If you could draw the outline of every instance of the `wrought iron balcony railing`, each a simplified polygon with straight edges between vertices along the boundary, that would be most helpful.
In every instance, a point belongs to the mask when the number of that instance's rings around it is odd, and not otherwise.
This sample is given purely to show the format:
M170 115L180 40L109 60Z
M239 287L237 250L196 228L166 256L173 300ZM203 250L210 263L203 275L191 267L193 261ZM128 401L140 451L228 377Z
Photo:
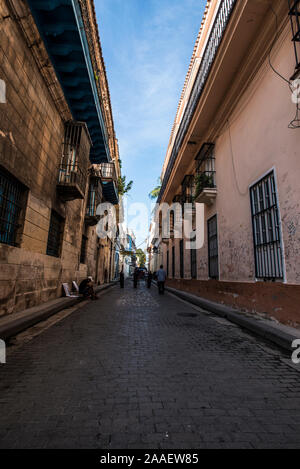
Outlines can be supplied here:
M70 121L65 124L65 131L61 163L59 167L59 171L57 189L60 196L64 201L67 201L77 199L83 199L85 195L87 179L87 170L89 162L89 157L91 142L86 126L83 122Z
M110 162L108 163L101 163L101 169L102 179L105 180L112 180L116 181L116 174L115 167L114 163Z
M296 73L300 71L300 0L288 0L289 8L289 13L291 22L292 34L292 41L294 42L294 46L296 62Z
M101 203L102 199L102 190L101 181L99 177L92 175L90 178L89 192L88 196L88 200L86 210L86 214L85 221L87 225L93 225L97 224L99 218L97 215L97 206Z
M237 0L222 0L219 7L203 56L199 67L193 88L186 108L176 137L168 165L163 179L162 186L158 199L159 203L165 190L175 162L180 148L184 139L199 100L213 64L229 20L232 12Z
M85 194L86 185L87 179L87 173L77 162L69 164L61 164L59 168L59 174L57 188L60 197L67 201L78 199L83 199Z

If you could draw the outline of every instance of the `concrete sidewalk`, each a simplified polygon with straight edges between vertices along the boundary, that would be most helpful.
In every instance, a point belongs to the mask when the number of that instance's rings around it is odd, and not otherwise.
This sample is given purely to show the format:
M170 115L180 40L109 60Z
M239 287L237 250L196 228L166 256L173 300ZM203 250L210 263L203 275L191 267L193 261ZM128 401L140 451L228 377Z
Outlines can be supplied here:
M269 341L274 343L289 352L293 351L292 344L295 339L300 339L300 330L270 320L266 320L254 315L247 315L244 313L229 307L197 296L189 293L166 286L166 291L170 292L184 300L227 319L232 322L248 330Z
M0 319L0 339L6 340L12 337L30 327L54 315L63 310L71 307L79 303L84 299L81 295L77 298L61 297L36 306L23 311L7 315ZM115 285L116 281L111 283L105 284L95 288L95 292L99 293Z

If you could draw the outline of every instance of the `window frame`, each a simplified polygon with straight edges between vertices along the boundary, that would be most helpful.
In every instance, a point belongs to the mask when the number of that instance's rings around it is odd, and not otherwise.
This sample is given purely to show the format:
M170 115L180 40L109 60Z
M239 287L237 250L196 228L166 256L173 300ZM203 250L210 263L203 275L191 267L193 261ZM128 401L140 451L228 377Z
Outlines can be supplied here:
M251 215L252 231L255 271L255 276L256 280L285 282L285 272L283 242L282 229L275 169L273 168L266 173L252 184L249 186L249 194ZM275 264L275 253L273 250L274 258L273 257L274 264L272 267L272 260L260 257L263 254L259 252L259 248L268 255L272 255L272 249L268 250L271 245L277 245L277 264L274 271L272 270ZM269 180L270 182L268 196L262 199L256 199L256 204L254 199L254 189L263 186L263 191L257 195L265 197L266 189L266 185L262 186L262 183ZM269 210L274 212L271 215L263 218L263 215L268 215ZM263 201L263 208L261 211L261 205ZM272 198L272 203L267 204ZM270 233L272 228L272 240ZM256 212L256 205L258 209ZM260 240L263 242L258 242Z
M218 217L216 213L214 216L210 217L207 221L207 229L208 251L208 274L210 279L219 280L220 275L219 268L219 252L218 231ZM211 243L213 238L215 238L216 242L216 249L217 255L213 256L211 254L212 250L211 247ZM216 228L215 232L211 237L210 234L210 223L211 225L214 219L216 222ZM215 265L216 263L216 276L212 271L212 259L216 260Z
M51 212L49 225L48 234L46 253L49 256L59 258L61 257L62 245L64 231L65 221L63 217L56 211L52 209ZM59 241L56 253L54 253L53 245L50 245L50 243L51 233L53 233L53 229L52 232L51 231L51 227L53 227L53 220L55 220L55 224L56 223L60 225L59 234Z
M0 189L0 229L1 231L2 224L8 226L13 227L13 230L3 231L6 240L2 239L0 231L0 243L14 247L20 247L24 225L28 196L28 188L16 177L2 166L0 166L0 179L6 180L6 189L5 191L5 185L2 193ZM9 199L12 195L18 198L14 200ZM11 210L13 205L15 207L15 211ZM11 218L7 217L7 213L13 217ZM2 204L2 198L4 201Z

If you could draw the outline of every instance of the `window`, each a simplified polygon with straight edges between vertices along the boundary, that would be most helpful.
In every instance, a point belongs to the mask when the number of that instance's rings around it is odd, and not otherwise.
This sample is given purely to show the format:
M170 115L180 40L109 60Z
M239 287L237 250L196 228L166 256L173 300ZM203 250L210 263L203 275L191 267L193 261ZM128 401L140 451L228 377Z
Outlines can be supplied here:
M181 198L182 203L193 203L194 198L195 186L194 176L192 175L186 175L183 180L181 185L182 187L182 200Z
M60 257L60 253L61 245L63 230L63 218L58 214L54 211L52 211L51 215L47 247L47 255L55 257Z
M180 240L180 277L183 278L184 278L184 240Z
M257 278L274 280L283 278L282 245L277 195L275 183L274 173L273 171L251 187L250 191L253 231L255 259L256 276Z
M215 279L219 279L218 256L218 242L217 219L217 215L216 215L209 220L208 221L208 249L209 271L209 277Z
M25 200L26 188L15 178L4 170L0 169L0 243L7 244L13 246L17 246L18 242L17 238L21 227L20 221L22 210L25 204Z
M83 235L82 238L81 249L80 258L80 262L81 264L85 264L86 260L87 243L88 239L87 236Z
M173 246L172 249L172 277L175 278L175 246Z

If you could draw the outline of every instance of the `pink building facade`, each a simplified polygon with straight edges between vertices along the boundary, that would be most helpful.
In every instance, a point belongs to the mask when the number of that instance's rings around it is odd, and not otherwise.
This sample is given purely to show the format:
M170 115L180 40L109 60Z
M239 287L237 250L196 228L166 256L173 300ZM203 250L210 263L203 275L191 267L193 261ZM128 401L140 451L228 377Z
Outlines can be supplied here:
M296 51L300 43L292 40L295 36L297 5L290 11L288 1L273 1L271 10L269 3L256 0L222 1L213 0L208 2L177 113L162 173L162 187L158 202L200 202L205 204L204 230L205 240L202 248L192 251L186 248L185 240L173 239L161 241L156 256L168 271L169 285L247 311L266 313L286 323L300 323L299 301L300 297L300 139L299 105L296 84L298 65Z

